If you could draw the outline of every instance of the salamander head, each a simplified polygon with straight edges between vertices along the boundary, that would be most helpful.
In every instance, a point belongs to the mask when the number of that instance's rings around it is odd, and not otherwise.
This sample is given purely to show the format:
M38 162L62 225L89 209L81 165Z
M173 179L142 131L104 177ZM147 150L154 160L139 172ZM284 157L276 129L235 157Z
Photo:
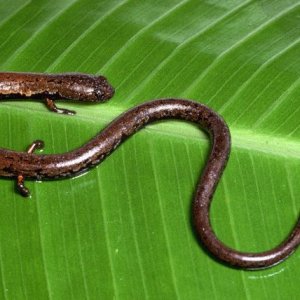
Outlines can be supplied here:
M104 101L110 99L114 94L114 88L112 87L104 76L98 76L94 78L94 94L96 98L95 102L96 101Z
M85 74L70 73L62 75L64 84L63 83L63 89L61 85L59 85L60 89L59 94L64 98L82 101L87 102L102 102L107 100L111 98L114 94L114 88L110 84L107 79L103 76L97 76Z

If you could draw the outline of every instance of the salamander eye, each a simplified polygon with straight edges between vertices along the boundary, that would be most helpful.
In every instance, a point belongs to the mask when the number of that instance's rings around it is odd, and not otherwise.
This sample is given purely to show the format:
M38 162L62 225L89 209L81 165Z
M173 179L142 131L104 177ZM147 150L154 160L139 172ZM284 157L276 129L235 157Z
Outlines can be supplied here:
M100 88L99 86L94 89L95 99L96 97L95 101L104 101L110 99L114 94L114 89L108 84L103 84Z
M104 95L103 91L99 88L96 88L94 92L97 100L103 100L104 96Z
M106 78L102 76L100 76L96 78L94 85L94 89L95 101L104 101L109 99L114 95L114 91L113 87L109 84Z

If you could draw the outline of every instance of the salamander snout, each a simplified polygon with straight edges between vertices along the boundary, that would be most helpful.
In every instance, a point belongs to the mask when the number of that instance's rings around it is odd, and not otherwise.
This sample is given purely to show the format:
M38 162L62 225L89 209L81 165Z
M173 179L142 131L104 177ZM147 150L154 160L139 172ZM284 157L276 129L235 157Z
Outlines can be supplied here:
M96 97L96 101L104 101L110 99L114 94L114 89L107 80L104 76L99 76L95 78L95 82L94 91Z

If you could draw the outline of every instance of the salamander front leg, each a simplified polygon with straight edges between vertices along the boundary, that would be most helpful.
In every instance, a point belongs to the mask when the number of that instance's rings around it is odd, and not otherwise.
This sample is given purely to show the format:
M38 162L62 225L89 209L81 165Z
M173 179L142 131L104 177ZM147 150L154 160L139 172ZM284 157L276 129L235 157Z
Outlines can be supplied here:
M28 188L25 187L24 182L25 177L21 174L20 173L17 177L17 189L22 196L26 197L30 196L30 192ZM44 142L40 140L36 140L28 147L27 152L28 154L33 153L36 149L40 149L44 148Z
M58 108L55 103L54 100L50 99L51 98L46 98L45 101L46 106L47 106L50 111L55 112L60 114L73 115L77 113L75 111L61 108Z

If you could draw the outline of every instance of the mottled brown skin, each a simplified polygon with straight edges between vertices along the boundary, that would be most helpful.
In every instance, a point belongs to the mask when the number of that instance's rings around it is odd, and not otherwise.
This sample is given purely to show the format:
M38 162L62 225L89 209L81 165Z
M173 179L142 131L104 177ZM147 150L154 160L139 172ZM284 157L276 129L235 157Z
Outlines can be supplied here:
M51 74L29 73L0 72L0 99L10 99L15 98L19 99L24 98L31 98L43 99L48 98L54 100L58 99L73 100L77 100L85 102L102 102L111 98L114 94L114 90L105 77L78 73Z
M237 251L228 247L218 240L212 229L209 218L209 210L213 195L226 164L230 151L230 135L228 127L222 118L209 108L201 104L187 100L177 99L162 99L142 104L128 111L115 120L96 136L81 147L67 153L61 154L38 155L33 153L19 152L0 148L0 176L7 177L16 177L21 174L26 177L38 180L69 177L85 171L98 164L125 140L147 124L164 119L179 119L195 123L208 132L212 143L211 151L205 168L199 181L193 204L193 218L197 235L208 250L220 260L235 267L247 269L256 269L267 268L280 262L287 257L296 249L300 242L300 220L297 224L288 239L277 247L269 251L258 253L249 253Z

